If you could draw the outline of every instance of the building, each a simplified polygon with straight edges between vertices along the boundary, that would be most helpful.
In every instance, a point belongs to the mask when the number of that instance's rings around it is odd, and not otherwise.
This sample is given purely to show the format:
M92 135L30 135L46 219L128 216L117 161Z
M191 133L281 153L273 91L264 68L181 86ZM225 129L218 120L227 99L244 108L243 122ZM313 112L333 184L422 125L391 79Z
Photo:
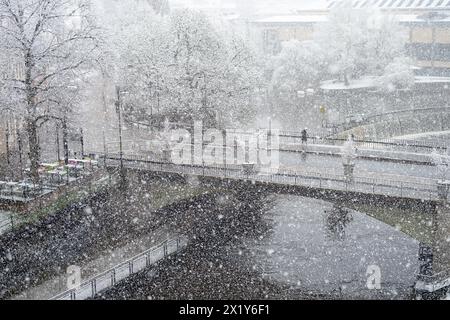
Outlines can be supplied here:
M450 75L450 0L355 0L351 1L341 0L319 0L305 6L293 7L294 13L260 17L252 20L252 25L259 35L259 45L266 54L277 54L281 49L281 42L293 39L303 41L312 39L318 24L326 22L329 11L333 8L350 4L352 8L358 9L363 8L371 8L395 16L399 22L407 28L409 32L407 51L417 62L417 66L421 67L424 74L437 75Z
M8 151L11 152L18 149L19 140L18 138L18 134L23 134L23 130L21 121L18 118L8 114L0 114L0 158L7 155Z

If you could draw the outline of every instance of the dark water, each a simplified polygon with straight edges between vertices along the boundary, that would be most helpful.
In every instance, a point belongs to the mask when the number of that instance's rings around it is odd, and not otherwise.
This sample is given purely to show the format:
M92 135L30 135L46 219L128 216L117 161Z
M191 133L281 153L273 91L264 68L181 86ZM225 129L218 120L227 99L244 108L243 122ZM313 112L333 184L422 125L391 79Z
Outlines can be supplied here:
M242 191L226 197L216 196L215 204L201 205L189 209L183 213L192 218L189 227L172 226L176 231L186 233L191 239L191 245L184 253L163 262L157 267L129 278L112 289L103 293L99 298L116 299L322 299L330 298L399 299L410 299L419 265L418 258L419 243L394 228L358 212L347 210L332 203L303 197L257 193L255 189L246 191L255 196L244 200ZM369 266L377 266L381 272L381 290L368 290L367 283Z

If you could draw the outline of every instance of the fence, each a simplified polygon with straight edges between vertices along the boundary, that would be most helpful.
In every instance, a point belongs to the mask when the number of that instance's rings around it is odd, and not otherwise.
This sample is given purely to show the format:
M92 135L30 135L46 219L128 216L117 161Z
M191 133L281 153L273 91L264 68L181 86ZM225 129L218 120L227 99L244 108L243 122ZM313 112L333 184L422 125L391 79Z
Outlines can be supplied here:
M1 235L6 232L14 228L14 221L12 215L11 218L2 220L0 222L0 235Z
M369 149L380 150L380 149L390 151L420 153L428 153L434 150L441 151L447 151L447 146L444 142L434 141L423 141L403 139L392 139L368 140L355 139L354 143L360 147ZM140 139L142 140L124 140L124 147L128 152L137 151L143 151L148 152L161 149L161 147L150 146L153 140ZM329 137L309 133L307 138L309 144L337 146L342 146L347 140L347 138ZM280 143L291 144L302 144L302 135L300 132L292 131L278 131ZM109 144L111 150L116 150L112 153L119 151L119 142L111 142ZM211 146L224 147L213 143L209 141L204 141L203 144ZM185 143L186 147L194 144ZM243 131L241 133L250 134ZM229 146L226 148L234 148ZM241 131L235 131L238 133Z
M30 181L28 182L10 182L0 181L0 200L12 201L22 203L28 203L56 192L60 189L64 189L68 186L85 183L90 187L98 184L103 181L97 179L97 174L102 171L98 169L94 170L91 170L80 173L81 172L70 174L70 180L64 177L58 175L56 180L54 175L47 176L42 179L40 184L36 184Z
M175 239L168 240L130 259L107 271L98 275L91 279L82 283L79 288L66 291L50 299L52 300L82 300L95 297L98 293L115 285L122 280L151 266L172 254L178 252L187 246L187 239L184 237L178 237Z
M346 131L358 127L371 124L378 123L385 121L399 121L406 116L417 116L424 115L437 114L441 119L443 114L450 112L450 106L444 107L418 108L413 109L409 108L383 113L377 114L373 114L360 119L341 123L327 123L327 127L335 130L336 131Z
M416 289L419 289L424 290L430 292L434 292L443 288L450 286L450 269L433 275L428 275L418 274L417 279L423 283L421 284L416 284Z
M438 200L437 184L431 179L423 179L415 177L403 177L403 179L385 179L377 177L363 176L354 176L350 182L348 176L329 173L321 173L309 171L297 171L282 169L278 170L266 170L259 172L248 172L244 171L242 166L237 165L211 166L172 164L174 163L151 161L144 156L136 155L126 155L123 161L126 168L145 170L160 172L222 178L242 180L249 180L286 185L299 186L320 189L326 189L338 191L353 192L386 196L424 200ZM120 156L116 155L108 155L107 162L109 166L116 167L120 167Z
M428 153L434 150L443 151L447 151L447 146L443 143L434 142L429 141L426 143L422 141L412 140L383 139L378 141L372 140L361 140L355 139L354 142L358 146L370 149L381 149L393 151L418 152L419 153ZM348 140L343 138L322 137L316 136L308 136L308 143L313 144L324 145L341 146ZM301 133L284 131L280 133L280 141L287 143L302 143Z

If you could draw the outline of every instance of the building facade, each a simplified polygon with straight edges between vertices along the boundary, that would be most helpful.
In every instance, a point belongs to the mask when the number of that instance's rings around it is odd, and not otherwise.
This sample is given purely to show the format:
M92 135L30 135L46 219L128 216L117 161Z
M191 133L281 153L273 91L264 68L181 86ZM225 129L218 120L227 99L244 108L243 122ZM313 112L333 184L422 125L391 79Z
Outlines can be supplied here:
M355 9L372 8L381 12L395 16L399 23L407 28L409 34L407 48L408 54L416 60L417 66L422 68L420 72L429 75L450 75L450 0L359 0L347 1L343 0L329 1L322 1L318 0L315 7L299 8L295 14L270 16L253 19L252 25L259 35L260 46L266 54L275 54L280 51L282 42L293 39L304 41L313 39L314 32L319 24L327 21L327 16L331 9L341 6L350 6Z

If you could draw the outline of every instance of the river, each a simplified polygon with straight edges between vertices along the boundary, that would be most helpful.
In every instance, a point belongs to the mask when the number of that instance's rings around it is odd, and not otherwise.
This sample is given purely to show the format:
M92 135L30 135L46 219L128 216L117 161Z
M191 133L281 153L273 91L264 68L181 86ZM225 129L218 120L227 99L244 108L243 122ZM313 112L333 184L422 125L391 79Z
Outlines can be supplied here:
M373 299L408 299L412 297L412 292L419 266L418 255L419 243L400 231L363 213L348 209L344 206L321 200L289 195L260 194L258 199L253 199L241 208L236 208L230 216L221 214L219 206L208 212L206 208L191 209L191 214L199 217L190 230L183 230L191 237L191 244L185 252L160 264L156 269L133 276L102 294L99 298L120 299L314 299L318 298ZM367 282L373 268L379 268L381 277L381 289L368 289ZM224 200L219 197L216 201L220 204Z

